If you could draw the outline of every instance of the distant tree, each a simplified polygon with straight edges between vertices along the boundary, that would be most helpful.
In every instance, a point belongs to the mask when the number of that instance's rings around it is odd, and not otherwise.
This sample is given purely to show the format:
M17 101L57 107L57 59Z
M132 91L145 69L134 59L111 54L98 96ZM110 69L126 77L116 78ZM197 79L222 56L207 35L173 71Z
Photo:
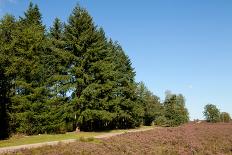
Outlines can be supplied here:
M204 108L204 112L203 113L207 121L210 122L215 123L220 121L220 112L218 108L217 109L216 105L211 104L207 104Z
M229 113L225 112L221 112L220 114L220 118L221 122L230 122L231 118Z
M189 114L187 108L185 106L185 100L183 95L168 94L168 98L166 95L166 98L164 102L164 116L166 117L167 123L170 126L176 126L180 125L189 121Z

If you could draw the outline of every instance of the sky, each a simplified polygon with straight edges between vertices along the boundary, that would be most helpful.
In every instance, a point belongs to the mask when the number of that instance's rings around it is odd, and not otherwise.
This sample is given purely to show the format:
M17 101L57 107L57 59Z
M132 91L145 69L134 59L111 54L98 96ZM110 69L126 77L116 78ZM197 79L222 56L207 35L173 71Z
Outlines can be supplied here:
M111 0L48 0L31 0L35 3L38 4L43 17L43 22L47 27L51 26L55 17L59 18L65 23L77 3L86 8L93 18L96 25L103 27L107 36L120 43L131 60L136 72L136 82L143 81L150 90L156 95L160 97L161 101L165 99L165 91L169 90L175 93L184 95L186 99L186 105L189 111L191 119L203 119L203 114L204 106L209 103L214 104L222 111L229 112L232 116L232 8L232 0L226 0L144 0L146 1L138 0ZM30 0L0 0L0 18L6 13L12 14L16 17L22 16L29 4Z

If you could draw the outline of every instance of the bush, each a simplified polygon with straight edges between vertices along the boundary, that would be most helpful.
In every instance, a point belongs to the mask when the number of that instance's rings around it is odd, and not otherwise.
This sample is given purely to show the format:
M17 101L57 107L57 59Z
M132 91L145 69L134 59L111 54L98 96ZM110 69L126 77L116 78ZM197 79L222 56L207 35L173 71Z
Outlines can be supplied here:
M155 125L162 126L167 126L167 120L165 116L159 116L154 122Z

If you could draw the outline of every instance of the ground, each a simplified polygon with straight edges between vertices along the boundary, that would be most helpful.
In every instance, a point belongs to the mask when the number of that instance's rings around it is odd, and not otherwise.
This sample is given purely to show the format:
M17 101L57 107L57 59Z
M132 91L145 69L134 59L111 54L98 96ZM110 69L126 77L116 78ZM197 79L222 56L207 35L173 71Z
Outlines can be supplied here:
M156 128L148 131L144 131L132 133L127 133L108 138L109 137L103 138L97 141L94 140L90 142L81 141L77 141L72 143L66 144L61 143L55 146L46 146L38 148L21 150L14 153L8 153L11 154L24 154L28 155L35 154L65 155L78 154L113 154L117 155L126 154L139 154L137 155L145 154L168 155L168 154L173 155L177 154L184 155L190 155L194 154L205 155L221 155L223 154L228 155L232 155L232 123L218 123L214 124L206 123L195 124L190 122L189 124L183 125L179 127L167 128Z

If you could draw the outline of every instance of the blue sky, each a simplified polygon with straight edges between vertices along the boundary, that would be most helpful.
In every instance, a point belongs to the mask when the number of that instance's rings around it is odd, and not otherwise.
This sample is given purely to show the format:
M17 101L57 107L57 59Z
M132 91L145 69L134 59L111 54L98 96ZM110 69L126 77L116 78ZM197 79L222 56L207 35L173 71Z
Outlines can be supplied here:
M120 0L111 1L107 0L82 0L78 1L74 0L51 0L47 1L43 0L34 0L33 2L38 4L43 16L43 22L49 27L52 23L54 18L59 16L65 23L75 5L79 2L82 6L86 8L93 17L96 24L103 27L107 35L115 40L119 41L125 51L130 57L137 74L136 81L143 81L153 93L157 95L163 100L165 91L170 90L174 93L182 93L186 98L186 105L190 113L191 119L198 118L203 119L202 111L205 104L210 103L217 105L220 110L229 112L232 116L232 16L232 0L226 0L148 0L144 1ZM5 13L10 13L16 16L23 16L23 12L28 6L29 0L0 0L0 14L1 18Z

